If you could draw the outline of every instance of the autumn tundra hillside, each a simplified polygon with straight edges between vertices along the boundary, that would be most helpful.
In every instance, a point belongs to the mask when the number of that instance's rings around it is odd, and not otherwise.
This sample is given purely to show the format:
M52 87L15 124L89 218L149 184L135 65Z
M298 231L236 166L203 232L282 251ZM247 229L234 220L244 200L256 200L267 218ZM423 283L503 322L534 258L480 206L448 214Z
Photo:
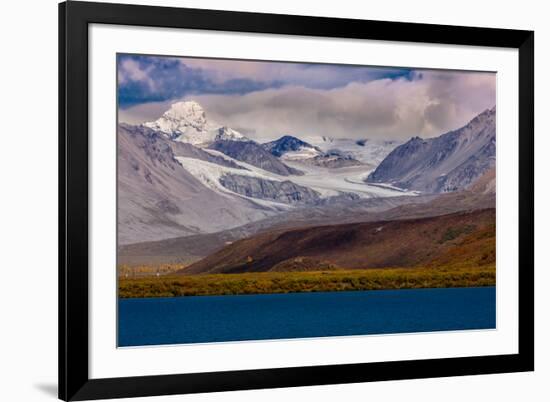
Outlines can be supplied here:
M263 272L270 271L306 271L330 269L362 269L367 268L427 266L437 264L457 264L473 266L482 266L494 263L495 257L495 209L485 209L425 218L331 225L267 232L234 242L215 253L183 269L179 273L186 274Z
M448 287L494 286L496 282L495 255L495 209L484 209L454 213L435 217L311 227L262 233L233 243L206 258L179 271L157 276L142 277L134 275L119 278L119 297L157 297L303 292Z

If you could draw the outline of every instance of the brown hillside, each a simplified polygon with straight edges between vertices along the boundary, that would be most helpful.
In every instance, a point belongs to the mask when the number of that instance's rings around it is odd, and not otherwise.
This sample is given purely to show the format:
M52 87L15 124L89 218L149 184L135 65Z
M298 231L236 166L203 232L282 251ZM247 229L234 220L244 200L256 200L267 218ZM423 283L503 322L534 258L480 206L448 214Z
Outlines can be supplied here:
M496 170L497 169L493 168L484 173L483 175L468 188L472 192L480 194L496 194Z
M261 272L273 270L281 271L286 265L295 271L301 265L295 263L298 256L305 261L322 261L324 265L346 268L404 267L410 266L460 263L467 255L467 260L473 264L485 265L494 261L495 235L495 209L485 209L425 218L332 225L266 232L235 242L182 270L183 274ZM309 263L305 269L312 270Z

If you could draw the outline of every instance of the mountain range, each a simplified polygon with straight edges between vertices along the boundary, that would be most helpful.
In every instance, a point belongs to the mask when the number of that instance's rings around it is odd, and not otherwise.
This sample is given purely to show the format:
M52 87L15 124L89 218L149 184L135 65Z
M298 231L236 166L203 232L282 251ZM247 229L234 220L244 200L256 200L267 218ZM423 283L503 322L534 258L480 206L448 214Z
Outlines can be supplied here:
M320 216L341 216L343 210L352 221L354 211L363 211L366 204L378 200L389 207L432 198L430 194L465 190L494 167L495 134L494 125L494 110L484 112L464 127L436 138L423 140L416 137L406 142L365 139L354 140L345 138L284 136L274 141L260 143L247 137L234 129L209 120L202 106L195 101L175 102L158 120L137 125L118 124L118 245L156 241L172 238L199 237L232 231L246 233L238 229L254 225L269 227L270 222L283 222L292 216L298 221L313 211L323 211Z

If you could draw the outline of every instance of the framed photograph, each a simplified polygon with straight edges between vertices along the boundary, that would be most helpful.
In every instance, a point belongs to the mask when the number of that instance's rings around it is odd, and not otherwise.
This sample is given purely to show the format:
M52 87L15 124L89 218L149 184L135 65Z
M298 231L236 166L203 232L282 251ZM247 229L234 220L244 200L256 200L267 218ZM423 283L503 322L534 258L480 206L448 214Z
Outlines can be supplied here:
M66 401L527 371L534 370L534 172L534 33L529 31L80 2L59 4L59 235L59 397Z

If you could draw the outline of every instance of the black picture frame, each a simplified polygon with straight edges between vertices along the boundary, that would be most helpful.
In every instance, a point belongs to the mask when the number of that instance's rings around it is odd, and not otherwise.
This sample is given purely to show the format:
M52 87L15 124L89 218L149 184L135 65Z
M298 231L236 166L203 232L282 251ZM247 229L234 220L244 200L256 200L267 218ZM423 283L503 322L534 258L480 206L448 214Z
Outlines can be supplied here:
M70 1L59 5L59 398L65 400L82 400L283 387L498 373L528 371L534 370L534 31L406 23L282 15ZM518 354L319 366L99 379L89 379L88 320L88 173L88 27L91 23L258 33L312 36L513 48L519 50L519 262L519 337Z

